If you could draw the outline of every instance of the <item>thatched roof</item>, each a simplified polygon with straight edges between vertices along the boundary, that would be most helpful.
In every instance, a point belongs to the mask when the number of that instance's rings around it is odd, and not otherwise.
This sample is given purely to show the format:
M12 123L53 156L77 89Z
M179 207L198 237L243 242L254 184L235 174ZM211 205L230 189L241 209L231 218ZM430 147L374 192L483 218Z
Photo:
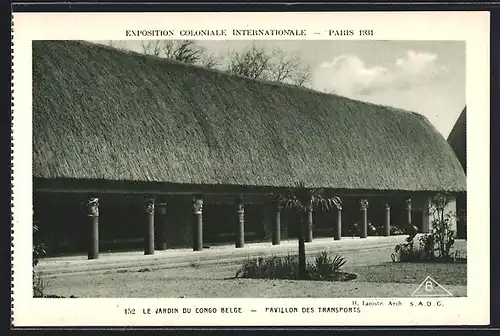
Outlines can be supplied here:
M461 164L465 172L466 170L466 107L465 107L456 122L449 135L447 140L450 145L455 153Z
M423 116L401 110L365 103L301 88L252 80L220 72L174 63L164 59L121 51L100 45L75 41L33 41L33 173L35 178L56 178L143 181L213 185L225 184L251 186L290 186L301 180L308 186L368 190L460 191L465 189L465 173L447 142Z

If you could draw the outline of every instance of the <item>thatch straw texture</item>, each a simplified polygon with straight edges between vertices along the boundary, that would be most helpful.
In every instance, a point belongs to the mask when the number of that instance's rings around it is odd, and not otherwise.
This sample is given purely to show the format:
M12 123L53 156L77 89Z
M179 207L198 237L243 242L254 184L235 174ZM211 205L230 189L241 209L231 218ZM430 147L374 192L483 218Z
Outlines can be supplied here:
M456 122L449 135L447 140L450 145L455 153L461 164L464 170L466 171L467 164L466 159L466 107L465 107Z
M291 186L299 180L311 187L340 188L367 190L460 191L465 189L465 173L447 142L425 118L417 114L290 86L268 83L172 62L158 58L120 51L103 46L77 41L33 41L33 177L147 181L212 185L223 184L253 186Z

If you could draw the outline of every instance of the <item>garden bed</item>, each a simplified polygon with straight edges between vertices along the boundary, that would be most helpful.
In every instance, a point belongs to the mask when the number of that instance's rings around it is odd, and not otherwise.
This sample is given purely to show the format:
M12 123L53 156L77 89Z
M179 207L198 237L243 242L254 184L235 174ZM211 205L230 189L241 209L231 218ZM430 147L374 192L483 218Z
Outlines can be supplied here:
M299 259L298 255L277 256L273 256L250 258L246 260L236 274L235 278L266 279L310 280L317 281L347 281L356 279L357 275L353 273L344 272L339 269L346 263L344 258L337 255L332 259L326 251L322 251L313 261L306 262L306 268L304 274L300 275L299 266Z

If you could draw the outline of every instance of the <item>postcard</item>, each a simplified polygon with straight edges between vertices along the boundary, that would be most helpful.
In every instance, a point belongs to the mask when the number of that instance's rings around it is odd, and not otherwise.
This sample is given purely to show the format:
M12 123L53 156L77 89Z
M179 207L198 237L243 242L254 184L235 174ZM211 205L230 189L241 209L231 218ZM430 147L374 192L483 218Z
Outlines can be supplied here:
M489 12L434 12L149 13L13 13L12 228L12 319L14 327L71 326L395 326L484 325L489 323L489 69Z

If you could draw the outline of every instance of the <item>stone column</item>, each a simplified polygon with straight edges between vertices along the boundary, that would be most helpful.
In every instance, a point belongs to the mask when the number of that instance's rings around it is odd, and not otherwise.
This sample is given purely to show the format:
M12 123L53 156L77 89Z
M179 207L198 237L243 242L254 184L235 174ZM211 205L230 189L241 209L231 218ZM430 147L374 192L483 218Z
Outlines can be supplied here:
M423 213L422 228L422 232L425 233L430 233L432 228L432 212L431 214L432 207L431 202L432 198L428 196L426 196L423 206Z
M334 235L334 239L337 240L341 240L342 230L342 208L338 207L340 208L337 208L337 216L336 229Z
M430 215L430 203L429 199L426 199L426 203L424 203L423 211L422 228L422 232L425 233L430 233L431 220Z
M389 203L386 203L385 206L385 216L384 235L386 236L390 236L391 220L391 208Z
M407 219L407 228L409 236L408 241L412 240L417 234L418 233L418 229L413 226L412 221L412 205L411 198L407 198L405 202L406 203Z
M147 196L145 200L145 210L147 218L147 223L144 242L144 255L150 255L154 254L154 218L155 208L154 197Z
M88 259L98 259L99 255L99 203L98 198L90 197L87 202L87 215L89 219L89 225L88 254Z
M407 213L407 225L410 227L412 227L412 208L411 199L409 198L405 200Z
M271 209L271 205L270 207L266 202L266 204L262 204L262 219L263 239L266 241L271 241L272 237L272 233L274 222L273 224L274 218L274 213Z
M364 199L361 199L360 202L362 218L362 221L360 231L360 238L366 238L367 236L368 222L367 214L368 204L368 200Z
M193 233L192 231L193 237L193 251L202 251L203 247L203 223L202 225L203 200L200 195L193 198Z
M240 248L244 247L244 222L245 224L244 215L244 206L243 199L241 196L237 196L235 200L236 205L237 219L235 234L235 246L236 248Z
M305 236L305 242L312 242L313 238L313 210L312 206L309 206L307 210L307 228Z
M159 203L161 204L156 204L157 210L159 217L159 231L160 235L157 240L158 240L157 250L166 250L167 248L168 234L168 230L167 207L167 203Z
M280 245L281 233L281 205L279 201L276 201L275 204L276 205L275 210L275 214L273 223L272 234L272 244L275 245Z

